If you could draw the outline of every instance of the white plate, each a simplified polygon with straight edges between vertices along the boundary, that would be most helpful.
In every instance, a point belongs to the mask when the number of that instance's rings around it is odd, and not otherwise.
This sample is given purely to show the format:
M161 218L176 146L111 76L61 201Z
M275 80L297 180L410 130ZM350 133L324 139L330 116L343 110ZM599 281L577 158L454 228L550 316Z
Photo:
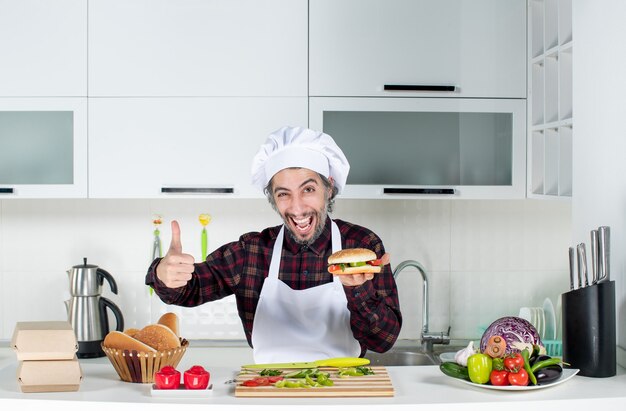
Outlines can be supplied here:
M556 316L554 306L552 302L549 298L546 298L543 304L543 308L545 316L545 326L544 339L549 340L556 340Z
M208 396L212 396L213 391L212 389L214 384L210 384L206 389L186 389L182 383L178 389L158 389L155 384L152 384L150 390L151 396L155 397L170 398L203 398Z
M556 312L556 338L557 340L561 340L562 334L562 299L560 294L557 299Z
M448 352L444 353L441 353L439 356L442 362L454 362L455 360L455 358L456 352Z
M563 369L563 373L559 379L550 383L540 385L530 386L496 386L485 384L479 384L473 383L469 381L456 378L452 377L448 377L466 384L476 387L486 389L506 391L527 391L541 389L551 387L565 382L575 376L579 371L579 369Z

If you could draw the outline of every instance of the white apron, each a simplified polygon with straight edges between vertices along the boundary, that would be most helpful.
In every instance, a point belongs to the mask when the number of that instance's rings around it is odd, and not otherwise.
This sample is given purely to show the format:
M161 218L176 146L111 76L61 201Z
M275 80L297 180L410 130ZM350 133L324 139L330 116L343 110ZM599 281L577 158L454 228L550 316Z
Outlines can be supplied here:
M338 277L334 276L333 282L301 290L293 290L278 278L284 234L284 225L278 234L274 247L268 275L263 284L253 324L252 339L254 359L256 363L291 362L301 362L336 357L359 357L361 350L359 343L353 336L350 325L350 313L347 307L347 301L343 287ZM341 250L341 237L337 225L331 221L332 252Z

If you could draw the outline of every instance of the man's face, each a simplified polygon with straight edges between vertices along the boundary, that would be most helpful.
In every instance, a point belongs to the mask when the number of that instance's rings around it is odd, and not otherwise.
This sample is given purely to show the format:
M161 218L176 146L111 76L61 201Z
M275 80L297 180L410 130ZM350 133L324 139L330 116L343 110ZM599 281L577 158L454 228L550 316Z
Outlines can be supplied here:
M284 169L274 175L271 193L275 201L276 207L292 237L299 243L309 245L317 239L323 230L327 216L327 201L330 194L317 173L311 170L303 168L296 169Z

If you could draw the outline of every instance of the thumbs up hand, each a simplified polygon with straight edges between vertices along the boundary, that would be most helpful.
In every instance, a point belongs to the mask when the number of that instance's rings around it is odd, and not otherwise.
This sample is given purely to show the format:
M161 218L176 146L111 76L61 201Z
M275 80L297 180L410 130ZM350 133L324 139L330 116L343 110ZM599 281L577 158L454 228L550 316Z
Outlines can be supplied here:
M180 238L180 228L178 222L175 220L171 222L172 238L168 252L158 265L156 271L157 277L169 288L177 288L185 286L189 280L191 280L194 269L194 256L182 253L182 246Z

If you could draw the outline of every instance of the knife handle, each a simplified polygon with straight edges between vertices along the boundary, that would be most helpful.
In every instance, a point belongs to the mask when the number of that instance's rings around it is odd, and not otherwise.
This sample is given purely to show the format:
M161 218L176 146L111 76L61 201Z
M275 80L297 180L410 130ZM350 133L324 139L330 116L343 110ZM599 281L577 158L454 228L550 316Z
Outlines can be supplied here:
M610 280L610 228L607 226L602 226L598 228L598 257L599 265L598 282L602 282Z
M580 249L580 256L578 262L578 272L582 274L579 275L581 276L580 281L583 281L581 286L585 287L589 286L589 280L587 274L587 247L584 242L577 245Z
M584 260L583 254L584 252L584 243L581 243L577 245L577 249L578 277L578 288L582 288L583 286L583 274L584 264L583 266Z
M574 280L575 274L575 251L573 247L569 247L569 263L570 285L570 290L574 290L575 288Z
M590 246L591 250L591 263L592 279L591 283L596 284L598 280L598 230L591 230L591 242Z

